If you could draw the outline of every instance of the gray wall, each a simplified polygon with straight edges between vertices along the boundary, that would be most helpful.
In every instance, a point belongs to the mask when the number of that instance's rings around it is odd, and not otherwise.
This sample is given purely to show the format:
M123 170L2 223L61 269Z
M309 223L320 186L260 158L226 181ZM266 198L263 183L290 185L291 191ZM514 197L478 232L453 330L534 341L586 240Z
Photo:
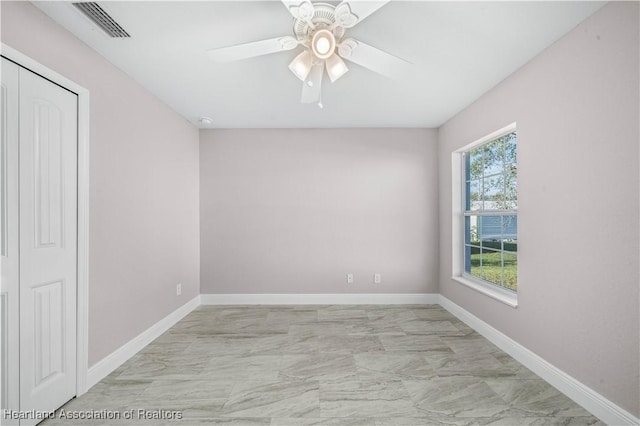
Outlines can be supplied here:
M639 84L638 3L614 3L608 5L439 129L440 199L440 293L635 415L639 416L639 237ZM519 307L513 309L451 280L451 152L516 120L518 125L519 235Z
M262 130L201 130L200 162L201 188L201 293L437 293L438 232L436 131L421 129L337 129L329 130L266 129ZM355 273L355 283L347 286L345 276L347 272ZM382 273L382 284L372 284L375 272Z
M198 139L197 129L92 50L27 2L4 2L0 4L2 11L2 42L18 50L88 89L91 102L90 129L90 221L89 310L89 365L94 364L192 298L199 294ZM182 296L176 297L176 285L180 281L183 285Z

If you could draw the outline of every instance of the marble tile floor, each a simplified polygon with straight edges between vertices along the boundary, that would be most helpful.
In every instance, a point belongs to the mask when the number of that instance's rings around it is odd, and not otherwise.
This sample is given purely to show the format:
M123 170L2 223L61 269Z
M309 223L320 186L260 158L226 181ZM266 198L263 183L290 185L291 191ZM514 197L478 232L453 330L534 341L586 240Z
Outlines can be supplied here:
M318 425L598 425L602 423L537 376L437 305L334 305L306 306L201 306L79 398L73 399L42 424L48 426L64 424L101 425L286 425L295 426ZM99 419L70 419L68 414L98 414Z

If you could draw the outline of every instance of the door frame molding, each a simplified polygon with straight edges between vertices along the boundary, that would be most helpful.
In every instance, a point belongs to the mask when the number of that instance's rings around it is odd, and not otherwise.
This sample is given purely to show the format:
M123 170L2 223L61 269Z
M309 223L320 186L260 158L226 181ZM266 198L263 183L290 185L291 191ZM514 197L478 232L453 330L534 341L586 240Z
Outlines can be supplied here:
M90 192L89 188L90 170L90 95L89 90L13 48L1 43L0 55L77 94L78 98L78 166L77 195L78 199L77 230L77 308L76 389L76 395L80 396L87 391L88 356L88 310L89 303L88 294L89 272L89 204Z

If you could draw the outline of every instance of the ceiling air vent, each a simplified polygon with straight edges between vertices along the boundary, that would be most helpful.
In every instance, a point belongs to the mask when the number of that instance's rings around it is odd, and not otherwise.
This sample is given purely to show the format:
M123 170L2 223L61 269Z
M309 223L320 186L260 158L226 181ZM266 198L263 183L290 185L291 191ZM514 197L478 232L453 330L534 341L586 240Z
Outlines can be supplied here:
M72 4L77 8L110 36L114 38L127 38L131 36L106 12L95 2L78 2Z

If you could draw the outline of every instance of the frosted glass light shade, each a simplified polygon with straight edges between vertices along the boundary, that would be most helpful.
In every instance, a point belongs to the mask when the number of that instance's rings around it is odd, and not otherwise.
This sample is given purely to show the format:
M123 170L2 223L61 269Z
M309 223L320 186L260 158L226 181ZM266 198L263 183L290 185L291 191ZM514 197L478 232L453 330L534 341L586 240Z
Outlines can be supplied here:
M337 55L333 54L325 61L327 73L332 83L345 74L348 70L348 68L343 60Z
M313 58L310 52L306 48L303 52L296 56L292 62L290 63L289 68L296 77L303 81L307 78L312 66Z

